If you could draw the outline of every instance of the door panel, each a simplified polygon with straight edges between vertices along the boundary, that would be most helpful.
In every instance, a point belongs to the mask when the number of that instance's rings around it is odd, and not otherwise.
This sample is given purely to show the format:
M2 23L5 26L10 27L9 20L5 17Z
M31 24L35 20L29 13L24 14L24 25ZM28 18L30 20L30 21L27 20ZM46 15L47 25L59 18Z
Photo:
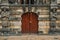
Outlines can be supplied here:
M30 13L30 32L33 33L37 33L38 31L38 16L34 13Z
M29 31L29 14L25 13L27 14L23 14L22 17L22 33L28 33Z
M38 17L35 13L31 12L29 13L28 11L26 14L25 12L22 16L22 32L25 33L37 33L38 31Z

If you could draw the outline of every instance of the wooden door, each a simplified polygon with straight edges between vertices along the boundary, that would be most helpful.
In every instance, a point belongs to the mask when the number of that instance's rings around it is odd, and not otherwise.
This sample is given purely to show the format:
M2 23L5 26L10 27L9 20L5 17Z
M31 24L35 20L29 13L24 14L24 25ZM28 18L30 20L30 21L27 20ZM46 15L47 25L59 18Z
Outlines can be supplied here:
M22 33L37 33L38 31L38 17L35 13L31 12L26 12L28 13L24 13L22 16Z

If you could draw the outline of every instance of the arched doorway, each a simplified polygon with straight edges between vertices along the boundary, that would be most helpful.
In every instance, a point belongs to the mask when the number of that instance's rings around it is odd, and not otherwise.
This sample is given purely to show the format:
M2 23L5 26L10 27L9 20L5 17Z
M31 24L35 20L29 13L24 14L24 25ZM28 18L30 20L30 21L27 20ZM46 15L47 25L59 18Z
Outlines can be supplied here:
M24 13L22 16L22 33L37 33L38 31L38 15L36 13L32 12L26 12L28 13Z

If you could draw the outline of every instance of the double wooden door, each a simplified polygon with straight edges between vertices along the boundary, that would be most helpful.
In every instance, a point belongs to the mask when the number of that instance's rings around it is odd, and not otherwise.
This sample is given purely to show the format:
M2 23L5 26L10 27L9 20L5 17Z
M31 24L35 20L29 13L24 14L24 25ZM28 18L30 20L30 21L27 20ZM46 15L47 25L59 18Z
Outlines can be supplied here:
M37 33L38 31L38 17L36 13L30 12L26 12L28 13L24 13L22 16L22 33Z

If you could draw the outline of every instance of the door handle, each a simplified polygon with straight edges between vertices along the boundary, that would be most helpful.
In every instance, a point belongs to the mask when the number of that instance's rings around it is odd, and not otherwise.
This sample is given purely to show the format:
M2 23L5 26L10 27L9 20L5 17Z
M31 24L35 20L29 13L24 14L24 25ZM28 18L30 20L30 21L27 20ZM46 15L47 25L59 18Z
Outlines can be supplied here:
M31 20L30 23L32 23Z

